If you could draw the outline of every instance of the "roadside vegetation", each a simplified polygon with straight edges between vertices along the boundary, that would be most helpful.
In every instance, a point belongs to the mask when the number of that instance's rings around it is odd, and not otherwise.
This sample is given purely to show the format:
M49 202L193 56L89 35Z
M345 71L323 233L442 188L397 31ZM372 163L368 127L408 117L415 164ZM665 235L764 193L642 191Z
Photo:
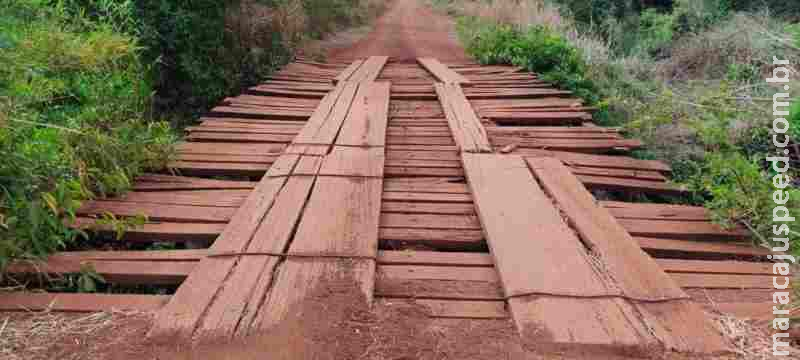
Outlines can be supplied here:
M40 257L59 250L74 248L86 234L67 227L83 200L120 194L130 188L134 177L146 171L161 171L169 160L181 128L224 97L238 93L289 61L306 39L317 38L342 28L364 23L381 11L382 0L234 0L230 1L110 0L0 0L0 123L0 262L0 271L12 259ZM110 217L106 220L121 229L125 225Z
M798 86L800 57L800 5L794 2L750 0L598 1L544 0L433 0L436 4L459 18L459 34L469 53L481 62L513 64L538 73L545 79L571 91L599 109L594 118L600 125L621 127L629 136L644 140L646 148L635 153L637 157L667 161L673 168L673 181L692 190L690 196L661 200L704 205L711 210L716 221L725 226L745 226L753 232L755 240L763 244L772 236L772 171L765 160L774 150L771 140L773 94L784 89L768 85L765 79L771 75L773 57L790 60L794 88ZM794 147L789 206L793 214L800 214L798 150ZM800 138L800 101L794 100L790 120L795 141ZM792 253L800 256L800 234L795 228L790 235Z

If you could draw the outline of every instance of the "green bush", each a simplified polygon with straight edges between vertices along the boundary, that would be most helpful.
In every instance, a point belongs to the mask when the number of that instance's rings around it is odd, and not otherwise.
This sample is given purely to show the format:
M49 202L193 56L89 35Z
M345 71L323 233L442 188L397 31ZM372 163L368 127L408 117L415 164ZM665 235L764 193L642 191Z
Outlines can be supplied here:
M587 67L579 50L568 42L563 36L545 26L532 26L523 30L519 30L512 26L483 21L476 18L460 18L458 25L458 30L468 53L484 64L512 64L533 72L541 74L542 78L574 93L591 104L598 104L601 98L598 89L592 81L586 77Z
M796 143L800 143L800 99L794 99L791 109L790 114L791 114L789 119L790 125L790 135Z
M149 107L151 89L135 38L117 31L118 24L94 20L74 12L36 0L0 0L4 10L0 17L0 31L3 49L0 53L0 151L4 160L0 165L0 268L11 258L44 255L68 245L80 233L65 227L64 223L71 220L81 201L92 197L118 193L128 189L132 178L146 169L163 167L170 154L175 137L167 123L146 121L143 117Z
M154 91L153 108L156 113L179 120L190 119L208 110L224 97L239 92L243 87L253 85L277 67L288 62L292 54L281 37L281 32L269 28L269 24L262 24L258 41L252 42L244 38L248 30L229 28L240 24L228 24L235 18L233 10L244 0L217 1L213 0L179 1L166 0L60 0L66 10L76 16L84 16L94 22L107 23L118 31L136 39L142 63L151 66L146 73Z

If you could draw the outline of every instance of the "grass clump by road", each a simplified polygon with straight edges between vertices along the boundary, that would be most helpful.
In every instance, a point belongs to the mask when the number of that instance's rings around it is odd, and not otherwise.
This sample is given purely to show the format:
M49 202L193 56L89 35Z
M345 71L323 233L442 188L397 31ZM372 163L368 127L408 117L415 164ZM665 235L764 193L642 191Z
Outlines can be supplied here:
M637 1L574 1L570 0L474 1L436 0L436 4L459 16L459 34L469 53L481 62L513 64L541 74L543 78L573 92L601 110L594 117L602 125L622 127L630 136L642 139L647 146L635 156L666 161L673 167L673 181L687 186L693 192L685 198L665 200L684 203L703 204L711 210L716 221L726 226L743 225L750 228L757 239L772 239L773 173L765 159L771 154L772 95L782 90L765 82L772 70L772 57L789 60L795 75L800 63L800 6L788 2L768 1L774 12L767 12L763 1L728 0L674 1L653 2L649 6ZM791 182L788 205L793 214L800 214L800 194L797 177L797 149L792 154L795 161L789 173ZM794 101L791 120L795 144L800 134L800 102ZM792 252L800 256L800 235L795 228L790 234Z
M83 200L123 193L131 187L133 179L142 172L163 170L171 155L180 128L221 100L259 82L278 67L287 63L306 38L319 37L342 27L363 23L381 11L383 0L237 0L233 1L111 0L0 0L0 129L0 269L13 259L38 257L75 246L84 233L68 228ZM119 220L109 216L110 225L121 230L145 219Z

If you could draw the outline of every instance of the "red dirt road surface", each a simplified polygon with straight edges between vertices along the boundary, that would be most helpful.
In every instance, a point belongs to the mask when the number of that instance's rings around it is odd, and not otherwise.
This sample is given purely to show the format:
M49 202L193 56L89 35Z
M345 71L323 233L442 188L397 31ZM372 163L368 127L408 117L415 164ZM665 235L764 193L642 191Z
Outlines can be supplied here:
M328 55L331 58L352 59L378 55L387 56L399 61L406 60L413 60L418 57L433 57L442 61L467 59L464 49L459 44L455 34L453 20L444 15L435 12L422 1L414 0L396 0L391 2L388 9L377 21L373 30L364 38L349 48L331 50Z

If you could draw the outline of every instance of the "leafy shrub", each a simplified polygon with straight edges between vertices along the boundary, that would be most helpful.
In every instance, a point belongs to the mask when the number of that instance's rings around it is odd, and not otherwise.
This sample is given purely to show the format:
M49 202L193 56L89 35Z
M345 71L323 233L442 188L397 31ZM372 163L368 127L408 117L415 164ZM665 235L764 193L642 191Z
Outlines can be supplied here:
M793 102L790 113L791 114L789 118L790 126L790 134L795 142L800 143L800 99L795 99Z
M146 121L143 117L149 107L150 87L135 37L117 32L114 24L91 19L57 6L46 6L36 0L0 0L4 11L0 16L0 32L3 36L3 49L0 53L0 151L4 160L0 165L0 269L11 258L44 255L70 244L81 232L66 228L64 224L72 219L81 201L92 197L118 193L128 189L132 178L146 169L163 167L169 156L175 136L167 123Z
M512 26L483 21L476 18L461 18L458 27L459 33L466 45L466 51L484 64L511 64L522 67L529 71L540 73L544 79L571 91L591 104L597 104L600 99L596 85L585 76L587 69L580 50L573 46L562 36L546 26L532 26L521 31Z

